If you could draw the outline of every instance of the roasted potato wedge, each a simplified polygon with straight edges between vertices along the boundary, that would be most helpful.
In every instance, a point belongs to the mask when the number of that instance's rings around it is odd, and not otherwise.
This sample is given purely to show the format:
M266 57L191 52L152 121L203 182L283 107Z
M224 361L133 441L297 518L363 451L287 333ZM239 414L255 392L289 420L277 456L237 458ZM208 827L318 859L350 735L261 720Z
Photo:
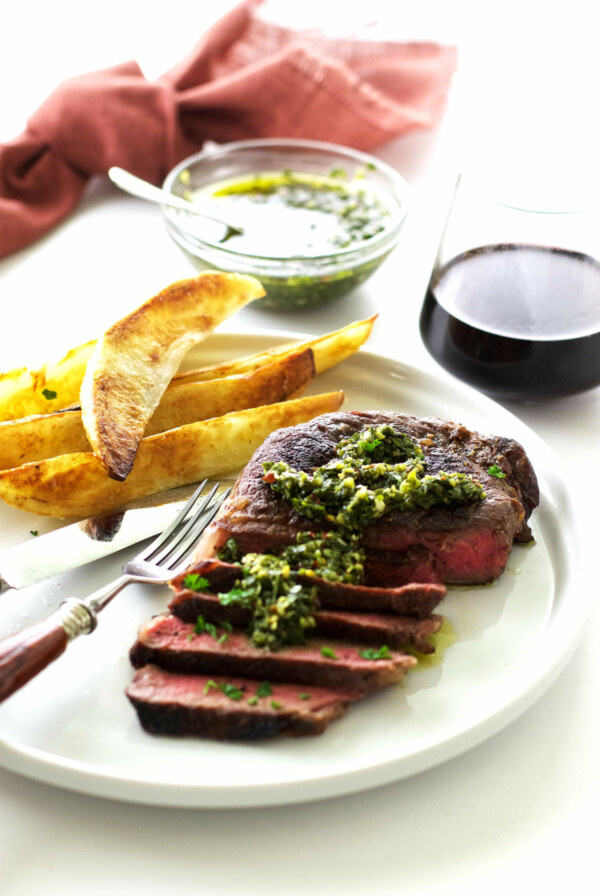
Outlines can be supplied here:
M174 376L173 383L206 381L252 371L265 364L294 352L308 348L312 349L315 361L316 375L323 373L352 355L366 342L372 331L377 315L370 318L352 323L330 333L301 342L287 343L244 358L237 359L217 365L180 372Z
M224 320L248 303L264 295L263 287L255 278L215 271L204 271L196 277L174 283L110 327L97 342L86 369L80 392L83 425L92 448L111 478L122 482L130 472L147 424L182 359L192 345L204 339Z
M148 423L146 436L199 420L220 416L233 411L278 403L300 394L316 376L314 358L311 348L275 360L268 364L253 371L204 382L180 383L172 382L165 392L159 405Z
M312 349L304 349L276 359L254 371L205 382L172 384L167 388L145 431L147 436L193 422L223 415L229 412L279 402L298 395L315 377L315 368ZM82 422L79 409L0 423L0 470L69 453L85 452L91 450Z
M79 409L55 412L51 414L32 416L12 421L0 422L0 470L14 467L67 453L73 453L91 450L81 420L81 413Z
M51 413L79 403L80 388L87 363L97 342L93 341L73 349L57 364L37 371L30 371L24 368L0 374L0 420L14 420L26 416ZM291 351L298 351L309 346L313 349L317 375L329 369L351 355L369 339L377 314L368 319L351 323L333 332L299 343L288 343L251 356L220 364L175 374L172 383L207 381L250 372ZM48 398L42 394L44 389L51 394L56 391L57 398Z
M50 413L79 403L79 396L82 379L96 342L92 341L71 350L58 362L44 366L37 370L23 368L12 370L0 375L0 421L13 420L32 415Z
M117 481L109 477L97 456L91 452L64 455L0 471L0 496L6 503L22 510L47 516L82 518L117 509L147 496L207 478L212 479L234 474L247 463L254 451L273 430L307 421L321 414L338 410L344 399L344 392L333 392L235 412L190 424L142 439L131 473L125 481Z

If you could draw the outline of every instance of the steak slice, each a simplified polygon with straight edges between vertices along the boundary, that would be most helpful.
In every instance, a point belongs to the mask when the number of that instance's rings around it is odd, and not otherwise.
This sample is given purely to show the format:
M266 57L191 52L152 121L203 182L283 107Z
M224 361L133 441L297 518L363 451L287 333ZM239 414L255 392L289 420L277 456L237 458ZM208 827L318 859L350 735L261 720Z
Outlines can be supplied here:
M316 626L314 630L317 635L360 643L398 648L413 647L422 654L431 654L435 652L435 648L428 638L441 628L444 618L440 615L433 615L420 619L409 616L344 611L322 610L315 614Z
M320 735L331 722L345 714L350 704L361 698L362 693L310 686L308 692L291 683L272 684L269 695L257 696L258 681L245 678L227 678L185 674L167 671L154 665L146 665L137 671L125 692L135 709L142 727L151 734L177 736L192 736L224 740L256 741L275 737L282 734L293 736Z
M313 631L316 636L325 636L357 643L393 647L414 646L420 653L432 653L435 649L428 639L442 626L442 616L431 616L421 619L410 616L378 613L325 610L317 610L314 615L315 625ZM184 621L195 623L199 615L217 626L227 623L236 628L245 628L250 624L251 614L249 610L239 606L222 604L216 594L182 590L177 592L169 604L169 611Z
M311 577L299 575L297 579L305 585L317 587L319 607L330 609L388 612L424 618L430 615L446 594L446 587L438 583L416 582L396 587L382 587L355 585L347 583L334 583L318 577ZM175 595L170 605L171 611L181 616L177 609L179 592L184 592L186 596L182 601L192 600L183 584L187 575L196 574L208 580L212 592L225 592L232 589L240 575L240 568L234 564L225 563L216 559L197 561L184 573L172 581L172 585ZM230 621L235 624L233 616ZM189 614L184 618L191 619Z
M446 586L433 583L415 583L392 587L382 587L355 585L329 582L323 579L311 579L304 580L317 583L318 598L320 606L329 609L359 610L379 612L388 612L424 618L430 615L446 594ZM298 580L303 581L304 577L300 576Z
M466 427L434 418L421 418L390 412L366 412L339 412L322 415L307 423L273 432L255 453L201 543L199 556L210 557L229 539L234 538L243 553L269 551L293 542L299 532L319 529L315 522L301 516L263 481L263 462L280 460L308 473L332 458L338 442L369 425L388 425L417 441L424 453L428 473L459 472L475 477L485 489L485 500L473 503L403 512L393 511L366 527L361 541L368 555L365 570L368 584L392 585L405 583L407 556L418 549L424 562L420 573L427 579L459 584L480 584L492 581L502 574L514 541L530 541L532 537L527 521L540 499L536 475L521 445L513 440L469 431ZM503 479L488 473L491 466L500 469Z
M332 646L313 639L301 646L284 648L275 652L268 652L254 646L246 635L235 631L216 638L206 632L195 634L194 626L172 615L165 614L154 618L140 626L137 640L130 652L131 665L138 668L150 663L171 671L198 674L248 677L254 679L323 686L327 688L355 690L366 694L402 680L407 669L418 663L414 657L399 651L391 651L383 659L369 659L361 656L358 646L344 642L335 642Z

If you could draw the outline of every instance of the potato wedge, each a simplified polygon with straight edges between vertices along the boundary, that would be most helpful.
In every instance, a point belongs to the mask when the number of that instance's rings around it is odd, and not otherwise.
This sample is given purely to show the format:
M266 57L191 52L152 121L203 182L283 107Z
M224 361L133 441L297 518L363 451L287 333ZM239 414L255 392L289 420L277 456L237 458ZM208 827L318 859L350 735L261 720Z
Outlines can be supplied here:
M311 348L275 360L257 370L206 382L190 383L173 383L167 388L159 405L149 421L145 435L152 435L184 424L219 416L238 410L277 403L299 395L315 377L314 357Z
M59 361L42 367L37 370L30 370L26 367L0 374L0 421L13 420L32 415L50 413L79 403L79 394L83 375L95 345L95 340L72 349Z
M298 395L315 377L315 368L312 350L306 349L276 359L252 372L206 382L169 385L146 428L145 435L151 435L189 423L222 415L232 411L280 402ZM91 450L83 425L79 409L0 423L0 470L69 453L87 452Z
M0 420L14 420L26 416L50 413L79 403L80 388L87 363L97 342L93 341L73 349L60 361L50 367L35 371L30 371L24 368L0 374ZM298 351L305 347L312 347L315 355L316 373L320 374L351 355L369 339L377 314L368 319L351 323L338 330L302 343L288 343L251 356L220 364L175 374L173 382L201 382L250 372L290 351ZM42 393L44 389L58 394L56 398L45 397Z
M73 453L91 450L81 419L81 413L79 409L55 412L50 414L25 417L17 420L0 422L0 470L14 467L67 453Z
M130 472L146 426L183 357L192 345L206 338L218 324L245 305L265 294L261 285L255 278L206 270L194 278L176 282L163 290L136 310L111 326L98 341L86 369L80 392L83 424L91 446L110 476L119 481L124 480Z
M218 378L249 372L277 358L283 357L289 353L309 348L313 350L317 375L323 373L352 355L366 342L372 331L377 315L373 315L371 318L351 323L335 331L301 342L286 343L250 356L211 366L176 373L172 383L207 381Z
M207 478L212 479L234 474L247 463L254 451L273 430L307 421L321 414L338 410L344 399L344 392L333 392L235 412L184 426L142 439L132 471L125 481L117 481L109 477L97 456L91 452L65 455L0 471L0 496L6 503L22 510L47 516L82 518L117 509L147 496Z

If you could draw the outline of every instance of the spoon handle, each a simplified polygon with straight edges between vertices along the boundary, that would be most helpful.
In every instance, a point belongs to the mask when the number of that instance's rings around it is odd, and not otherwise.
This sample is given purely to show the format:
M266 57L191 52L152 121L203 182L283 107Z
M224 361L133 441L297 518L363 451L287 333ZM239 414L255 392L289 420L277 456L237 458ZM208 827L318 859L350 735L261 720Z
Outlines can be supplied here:
M139 198L169 206L210 220L225 228L225 234L219 242L223 242L231 236L243 234L243 230L219 218L215 217L196 207L192 202L169 193L158 187L117 166L108 169L108 176L115 185L126 192Z
M108 171L108 176L115 185L126 192L139 198L184 210L191 213L204 214L195 209L192 203L183 198L168 194L160 188L150 183L119 167L111 167Z

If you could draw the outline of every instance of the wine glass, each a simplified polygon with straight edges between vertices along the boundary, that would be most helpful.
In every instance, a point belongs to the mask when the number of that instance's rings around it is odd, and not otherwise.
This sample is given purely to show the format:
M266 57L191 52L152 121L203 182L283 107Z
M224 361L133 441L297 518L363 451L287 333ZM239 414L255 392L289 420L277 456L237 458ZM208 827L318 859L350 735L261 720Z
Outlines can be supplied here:
M581 392L600 384L600 263L596 258L600 245L599 220L595 210L561 204L553 208L552 199L521 204L508 196L500 202L480 180L463 176L459 178L420 316L420 333L429 352L447 370L495 399L534 401Z

